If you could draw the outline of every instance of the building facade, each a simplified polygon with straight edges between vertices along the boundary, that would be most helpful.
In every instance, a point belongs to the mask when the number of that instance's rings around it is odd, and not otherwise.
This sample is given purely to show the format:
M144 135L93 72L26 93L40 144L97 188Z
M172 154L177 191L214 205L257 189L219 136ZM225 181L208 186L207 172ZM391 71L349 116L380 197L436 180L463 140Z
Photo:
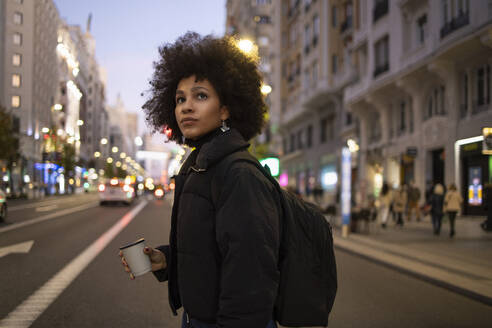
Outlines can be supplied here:
M492 58L491 40L492 26L492 2L487 0L467 1L442 0L438 1L391 1L373 0L359 1L360 7L351 49L355 58L358 80L344 90L344 105L357 117L360 124L358 139L360 145L359 158L359 183L366 185L368 194L377 193L383 180L396 187L414 181L422 192L436 183L457 184L465 199L465 214L484 214L481 187L490 180L490 157L481 154L482 143L469 138L481 136L483 127L492 126L492 113L490 105L490 65Z

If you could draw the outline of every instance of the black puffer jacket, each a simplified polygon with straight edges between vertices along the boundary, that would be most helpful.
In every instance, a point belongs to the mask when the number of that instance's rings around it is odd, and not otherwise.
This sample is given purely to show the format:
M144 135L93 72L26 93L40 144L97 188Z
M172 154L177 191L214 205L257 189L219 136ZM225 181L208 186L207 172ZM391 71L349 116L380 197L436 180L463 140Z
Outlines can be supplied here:
M175 178L176 185L171 224L170 245L157 247L166 254L168 268L154 273L160 281L168 280L170 306L175 314L177 309L183 305L190 317L208 323L216 323L218 327L266 327L272 316L279 282L278 257L280 238L280 199L274 187L252 164L236 163L226 172L224 185L219 187L221 191L218 201L214 204L211 193L212 180L217 182L215 166L219 161L235 151L243 150L249 146L236 129L224 133L219 130L205 138L190 155Z

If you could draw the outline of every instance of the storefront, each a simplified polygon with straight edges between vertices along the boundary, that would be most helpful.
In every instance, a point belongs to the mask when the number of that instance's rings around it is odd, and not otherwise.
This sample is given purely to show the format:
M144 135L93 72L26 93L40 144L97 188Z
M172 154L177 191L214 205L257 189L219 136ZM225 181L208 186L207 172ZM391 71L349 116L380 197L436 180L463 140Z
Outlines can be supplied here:
M461 191L464 201L464 215L486 215L484 196L484 188L486 183L492 183L492 156L482 154L482 141L476 142L460 145L460 155L461 179L460 183L461 187Z

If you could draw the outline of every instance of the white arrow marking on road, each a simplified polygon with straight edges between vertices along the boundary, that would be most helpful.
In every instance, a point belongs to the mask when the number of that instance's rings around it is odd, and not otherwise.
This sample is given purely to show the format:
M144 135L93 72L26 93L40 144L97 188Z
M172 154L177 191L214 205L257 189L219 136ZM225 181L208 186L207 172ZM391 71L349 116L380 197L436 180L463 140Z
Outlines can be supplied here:
M33 240L25 242L9 246L0 248L0 258L7 255L11 253L28 253L32 247L32 246L34 242Z
M58 208L58 205L51 205L49 206L40 207L36 208L37 213L38 212L44 212L52 210Z

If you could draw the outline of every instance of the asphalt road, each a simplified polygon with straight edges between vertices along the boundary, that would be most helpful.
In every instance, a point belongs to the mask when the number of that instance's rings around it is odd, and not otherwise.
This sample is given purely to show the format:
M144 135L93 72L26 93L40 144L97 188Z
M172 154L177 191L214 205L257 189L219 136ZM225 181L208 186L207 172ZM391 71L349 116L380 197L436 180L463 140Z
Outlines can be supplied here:
M141 237L145 237L149 245L159 245L167 242L169 232L171 204L169 200L159 201L150 199L143 209L105 247L101 244L98 255L85 267L35 320L28 321L27 327L180 327L180 317L173 316L168 307L166 283L158 283L152 275L148 274L131 281L123 270L118 257L118 247ZM0 306L0 320L17 311L20 304L27 300L47 282L94 243L102 235L118 222L130 211L139 207L138 201L130 207L122 206L101 207L95 204L97 199L92 195L53 198L50 203L39 203L9 212L9 225L23 222L86 205L86 209L55 217L47 220L8 231L2 231L6 224L0 225ZM339 291L330 319L329 327L490 327L492 308L454 293L345 252L337 251L339 282ZM28 253L12 253L1 257L2 248L27 241L33 241L32 247ZM43 297L49 298L51 294L46 292ZM43 298L33 308L42 304ZM23 206L19 202L14 206Z

